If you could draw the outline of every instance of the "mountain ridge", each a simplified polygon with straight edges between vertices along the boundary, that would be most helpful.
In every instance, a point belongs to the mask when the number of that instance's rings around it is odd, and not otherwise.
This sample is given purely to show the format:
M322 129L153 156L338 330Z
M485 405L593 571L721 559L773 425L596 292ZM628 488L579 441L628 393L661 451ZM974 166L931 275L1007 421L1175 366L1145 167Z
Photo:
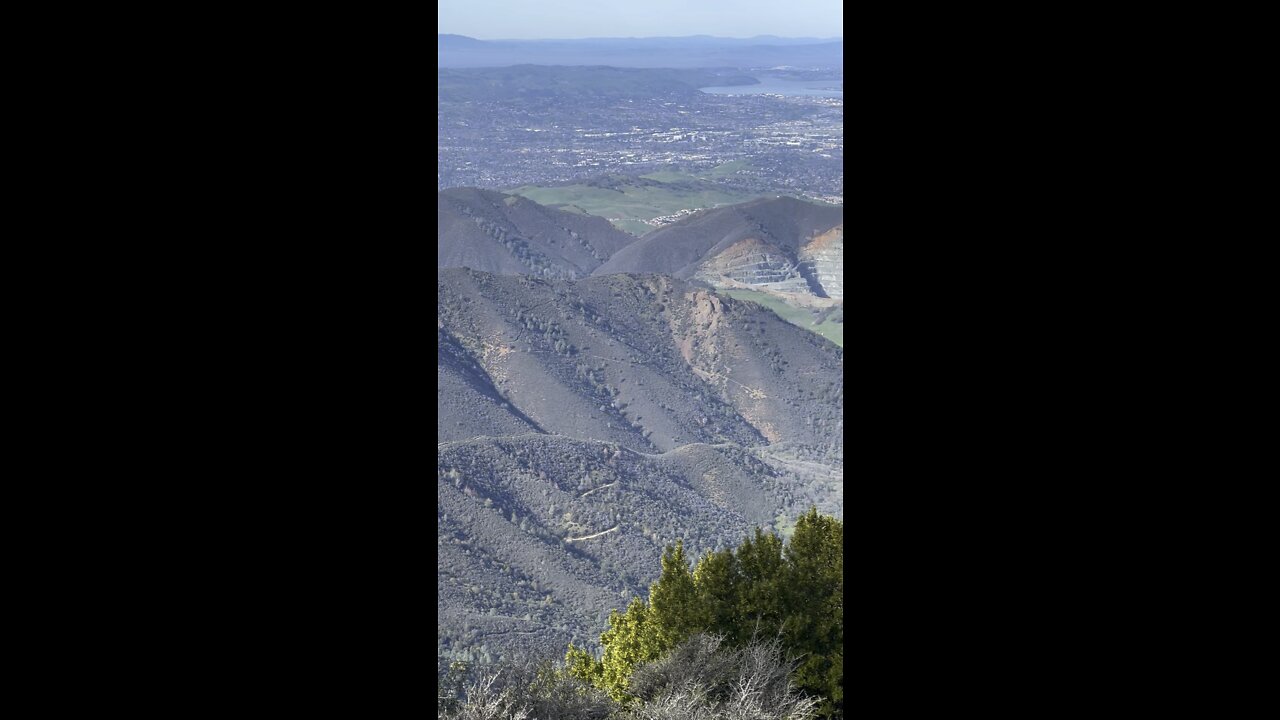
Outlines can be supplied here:
M567 278L584 277L618 250L634 241L635 237L618 229L602 218L559 210L542 205L521 196L469 187L447 189L438 192L437 221L438 267L465 267L492 272Z
M569 280L445 268L438 273L437 506L437 657L477 661L562 654L568 643L595 649L610 612L622 608L654 580L663 547L680 538L691 556L737 544L757 527L784 533L809 505L843 517L843 350L750 302L732 300L670 276L618 274Z
M791 39L760 36L753 38L721 38L705 36L634 38L601 38L533 40L511 39L482 40L461 35L438 35L438 68L503 67L524 64L572 66L579 65L606 65L618 67L659 68L757 68L781 65L837 70L843 68L844 43L842 38L808 40L803 38Z
M681 279L698 279L719 288L743 287L761 289L783 295L843 299L843 207L811 204L791 197L767 198L701 211L646 234L622 248L592 272L596 276L618 273L665 273Z

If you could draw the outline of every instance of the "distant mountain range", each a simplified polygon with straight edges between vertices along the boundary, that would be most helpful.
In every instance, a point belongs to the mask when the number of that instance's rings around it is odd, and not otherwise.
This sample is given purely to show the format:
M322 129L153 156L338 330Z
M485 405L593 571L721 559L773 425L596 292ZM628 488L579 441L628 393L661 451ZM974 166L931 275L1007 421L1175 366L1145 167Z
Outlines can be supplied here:
M781 38L769 36L742 39L705 36L642 38L599 38L564 40L480 40L460 35L438 35L438 67L494 67L524 64L555 65L609 65L619 67L665 68L701 68L716 67L757 68L784 65L800 67L838 69L843 67L843 40L839 38Z
M525 43L553 43L595 45L640 46L645 47L658 46L679 47L753 45L799 45L843 42L841 37L817 38L809 37L789 38L770 35L759 35L747 38L740 38L704 35L680 36L628 37L557 38L537 39L505 39L499 38L484 40L458 34L438 34L438 41L458 44Z

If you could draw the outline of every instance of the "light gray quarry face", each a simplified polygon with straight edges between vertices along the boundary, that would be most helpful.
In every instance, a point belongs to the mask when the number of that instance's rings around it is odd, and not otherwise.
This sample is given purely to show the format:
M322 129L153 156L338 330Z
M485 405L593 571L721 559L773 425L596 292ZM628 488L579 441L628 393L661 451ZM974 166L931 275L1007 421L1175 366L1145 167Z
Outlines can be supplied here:
M843 226L841 225L822 235L802 248L799 254L802 270L806 269L827 296L834 299L843 300Z

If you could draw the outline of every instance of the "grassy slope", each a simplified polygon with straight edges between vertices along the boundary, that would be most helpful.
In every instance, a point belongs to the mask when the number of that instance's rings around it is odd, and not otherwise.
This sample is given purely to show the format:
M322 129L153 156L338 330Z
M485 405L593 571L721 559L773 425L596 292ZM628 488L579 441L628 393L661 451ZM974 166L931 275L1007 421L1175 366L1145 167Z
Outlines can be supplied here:
M667 183L694 181L699 179L698 177L690 174L674 171L663 170L641 175L641 177Z
M620 219L612 221L614 226L622 230L638 237L642 236L656 228L639 220L627 219Z
M751 168L751 162L744 160L736 160L716 167L703 173L702 176L708 179L715 179L730 176L741 170L746 170Z
M619 228L637 235L656 229L642 221L688 209L706 208L754 200L756 195L704 187L692 188L667 185L645 187L625 186L622 192L603 188L580 185L555 187L523 186L510 191L542 204L555 207L571 205L589 214L609 219ZM662 182L688 181L694 178L677 173L663 172L645 177Z
M843 323L837 323L826 320L816 326L812 324L813 316L809 309L792 307L776 297L758 291L735 289L730 290L720 289L715 292L735 298L754 302L771 310L782 319L792 324L814 332L830 340L837 345L843 347Z

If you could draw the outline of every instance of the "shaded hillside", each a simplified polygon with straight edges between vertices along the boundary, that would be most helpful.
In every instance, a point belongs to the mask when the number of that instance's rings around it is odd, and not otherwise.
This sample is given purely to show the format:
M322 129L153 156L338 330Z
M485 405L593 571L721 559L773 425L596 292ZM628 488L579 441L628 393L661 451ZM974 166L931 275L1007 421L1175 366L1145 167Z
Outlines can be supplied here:
M843 208L810 203L786 197L759 200L700 212L648 234L618 252L594 271L595 276L616 273L666 273L682 279L696 278L717 287L738 287L832 299L843 298Z
M438 192L438 267L467 267L503 274L530 274L547 277L572 278L585 276L635 238L615 228L604 219L549 208L522 197L473 188L454 188Z
M692 554L735 545L757 526L788 533L795 518L811 504L842 518L842 350L751 303L722 297L667 276L618 274L572 281L503 276L466 269L444 269L438 275L438 656L483 661L529 654L561 654L569 642L594 648L610 610L620 608L655 579L662 547L681 537Z
M493 436L512 435L542 431L538 427L511 407L501 396L481 366L471 358L450 334L441 329L438 333L437 417L447 413L451 421L438 423L438 441L465 439L483 435Z
M738 544L755 526L774 527L779 515L794 518L811 502L831 507L831 489L808 478L771 467L752 452L731 446L692 445L661 455L640 454L615 444L545 435L525 435L444 443L438 447L438 656L486 661L525 653L561 655L569 642L594 648L611 609L619 609L655 579L663 546L681 537L691 555Z
M756 304L719 296L666 276L616 274L570 282L496 275L464 269L441 270L438 279L438 323L465 353L458 363L473 363L500 398L524 419L548 433L613 442L641 452L667 451L691 443L731 443L746 446L788 442L798 457L838 460L842 455L843 352L829 341L789 324ZM467 422L477 401L440 396L438 428ZM440 430L439 440L458 435Z

